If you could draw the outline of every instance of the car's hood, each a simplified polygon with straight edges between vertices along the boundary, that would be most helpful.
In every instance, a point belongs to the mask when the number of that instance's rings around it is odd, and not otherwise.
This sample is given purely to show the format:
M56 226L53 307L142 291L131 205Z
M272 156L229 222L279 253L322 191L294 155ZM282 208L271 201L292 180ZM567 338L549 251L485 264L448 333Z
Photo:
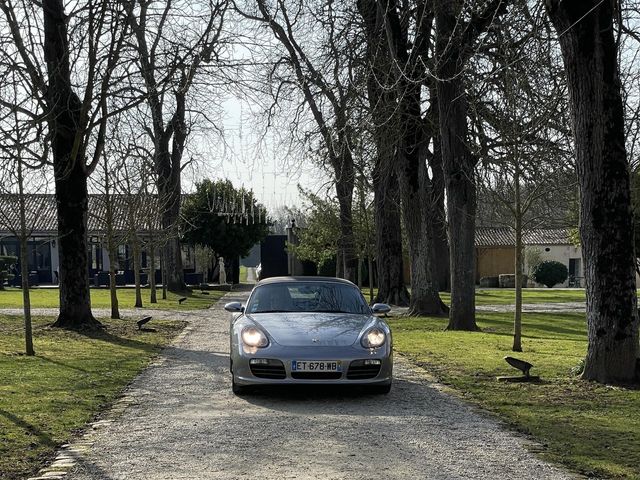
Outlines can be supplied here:
M247 315L248 319L260 327L277 343L284 346L348 346L354 344L364 327L376 323L376 317L359 314L327 313L315 313L297 312L295 313L264 313Z

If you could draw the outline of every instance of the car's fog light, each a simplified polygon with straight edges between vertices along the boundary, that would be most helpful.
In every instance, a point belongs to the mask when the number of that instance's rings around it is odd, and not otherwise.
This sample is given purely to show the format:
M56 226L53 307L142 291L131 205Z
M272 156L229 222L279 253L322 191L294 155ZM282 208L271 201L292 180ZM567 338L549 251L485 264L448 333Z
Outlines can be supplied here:
M269 360L268 359L256 358L252 358L254 359L250 359L250 364L253 365L267 365L269 364Z
M379 359L365 359L364 361L364 365L381 365L381 360Z

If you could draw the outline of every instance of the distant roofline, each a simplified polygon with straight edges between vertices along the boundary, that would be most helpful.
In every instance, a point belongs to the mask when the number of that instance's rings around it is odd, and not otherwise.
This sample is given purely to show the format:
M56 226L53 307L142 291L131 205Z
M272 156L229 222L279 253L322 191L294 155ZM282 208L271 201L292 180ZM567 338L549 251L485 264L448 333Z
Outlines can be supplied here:
M523 233L523 244L527 246L562 246L573 245L570 236L571 227L561 227L543 228L526 229ZM506 247L513 248L515 245L514 229L507 227L476 227L474 244L476 248L495 248Z

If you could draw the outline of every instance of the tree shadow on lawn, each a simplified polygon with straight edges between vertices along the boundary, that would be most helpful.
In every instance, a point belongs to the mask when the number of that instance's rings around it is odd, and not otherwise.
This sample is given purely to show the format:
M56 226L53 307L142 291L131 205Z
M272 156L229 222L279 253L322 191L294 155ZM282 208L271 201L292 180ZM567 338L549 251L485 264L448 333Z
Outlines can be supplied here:
M50 363L66 368L78 371L87 374L93 373L89 371L80 367L79 367L58 361L52 359L41 355L37 355L36 358L40 359L46 362Z
M528 320L524 315L522 329L524 335L528 331L535 331L535 336L530 336L530 338L546 338L560 340L573 340L586 341L587 336L586 323L566 326L554 325L534 320ZM478 320L481 325L481 333L513 336L512 327L511 323L507 326L504 321L498 321L480 317ZM579 321L571 319L571 323ZM543 335L546 333L550 335Z
M53 440L50 436L41 430L37 427L27 422L21 418L6 410L0 409L0 416L2 416L26 432L31 435L35 435L39 439L40 443L49 447L55 447L59 444Z
M112 334L107 330L90 330L86 331L78 332L82 335L93 340L97 340L106 342L123 347L141 350L149 353L153 353L157 351L158 345L148 343L133 339Z
M546 341L567 342L585 343L587 339L586 333L580 336L576 335L541 335L531 334L527 332L526 326L523 326L522 331L522 337L529 339ZM489 329L483 329L477 333L482 333L488 335L505 337L509 337L513 338L513 332L500 331L496 331Z

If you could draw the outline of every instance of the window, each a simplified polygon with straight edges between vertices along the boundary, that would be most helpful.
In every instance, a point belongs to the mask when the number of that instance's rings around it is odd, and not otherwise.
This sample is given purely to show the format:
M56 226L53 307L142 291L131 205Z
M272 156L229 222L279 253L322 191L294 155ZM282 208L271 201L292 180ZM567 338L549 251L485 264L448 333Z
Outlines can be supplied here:
M570 258L569 261L569 276L572 277L580 277L581 275L581 259L579 258Z
M118 262L117 268L120 270L128 270L129 264L128 245L119 245L117 249L117 264Z
M90 268L94 270L102 270L103 265L102 258L102 247L98 244L91 244L89 247L89 256Z
M320 312L335 313L368 314L370 310L359 290L351 286L334 282L288 282L268 284L258 287L251 297L247 306L247 311L251 313L282 312Z

